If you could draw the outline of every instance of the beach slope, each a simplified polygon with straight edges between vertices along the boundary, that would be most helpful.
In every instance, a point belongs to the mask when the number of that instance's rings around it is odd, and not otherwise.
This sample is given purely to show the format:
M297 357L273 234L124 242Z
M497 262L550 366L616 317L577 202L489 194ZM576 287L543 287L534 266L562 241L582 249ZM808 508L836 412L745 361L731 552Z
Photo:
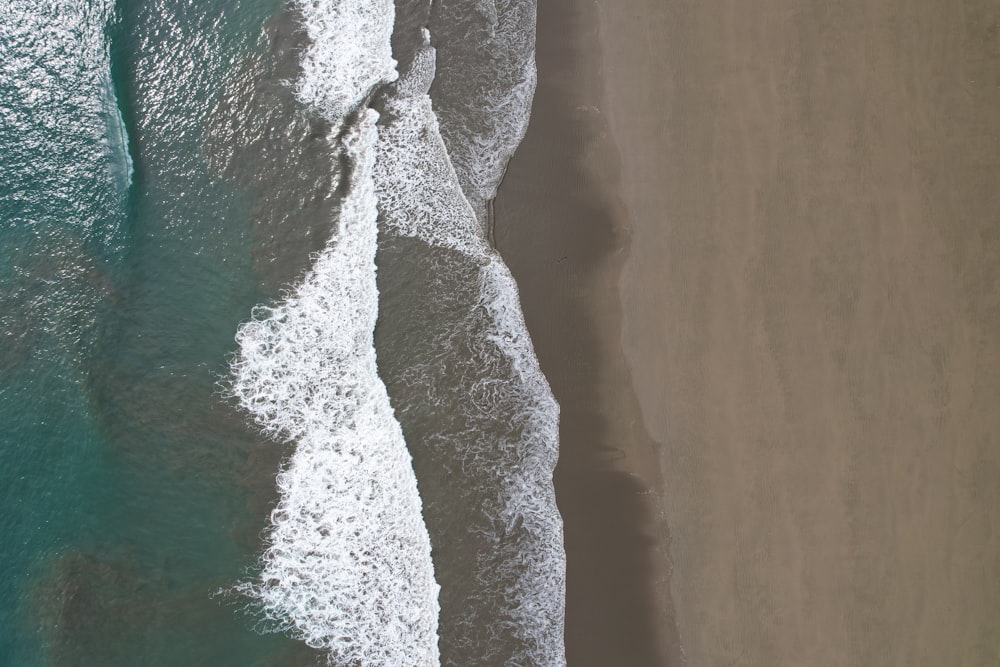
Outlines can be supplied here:
M765 3L553 0L539 7L538 88L529 134L511 163L496 205L496 242L520 285L527 324L562 411L562 453L555 483L567 528L567 655L571 665L722 665L985 665L1000 661L1000 442L1000 112L1000 8L981 0L942 2L770 0Z

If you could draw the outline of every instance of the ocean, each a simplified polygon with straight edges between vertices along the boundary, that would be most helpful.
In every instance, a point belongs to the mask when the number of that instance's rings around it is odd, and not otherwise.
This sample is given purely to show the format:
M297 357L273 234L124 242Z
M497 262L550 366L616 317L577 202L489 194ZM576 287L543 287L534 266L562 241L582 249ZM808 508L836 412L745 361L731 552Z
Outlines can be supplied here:
M9 0L0 7L0 231L0 419L0 488L4 489L0 584L0 665L563 665L565 558L552 481L558 450L558 408L538 367L510 273L492 246L492 199L528 123L534 84L534 0L338 0L207 0L195 5L181 0Z

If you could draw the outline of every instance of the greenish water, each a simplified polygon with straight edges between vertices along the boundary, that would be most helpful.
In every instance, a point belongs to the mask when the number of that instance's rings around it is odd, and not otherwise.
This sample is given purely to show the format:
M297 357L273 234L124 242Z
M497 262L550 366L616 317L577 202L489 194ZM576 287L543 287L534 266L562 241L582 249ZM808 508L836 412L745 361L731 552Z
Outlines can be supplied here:
M0 100L0 235L0 486L3 496L0 554L0 665L310 665L317 656L296 641L255 632L253 615L233 611L238 602L213 594L247 575L258 554L282 449L262 442L220 392L238 323L302 265L303 249L275 273L261 236L273 222L271 195L227 164L215 136L232 119L220 110L253 92L273 69L273 26L280 8L275 0L188 2L166 0L14 2L0 9ZM274 104L274 115L292 112Z

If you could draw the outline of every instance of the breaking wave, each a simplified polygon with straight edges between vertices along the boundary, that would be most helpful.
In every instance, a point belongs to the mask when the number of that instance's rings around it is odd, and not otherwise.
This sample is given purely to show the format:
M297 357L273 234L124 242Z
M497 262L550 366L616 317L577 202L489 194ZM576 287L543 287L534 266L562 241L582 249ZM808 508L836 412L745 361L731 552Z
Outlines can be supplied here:
M271 624L327 652L331 664L436 665L438 603L428 536L421 517L421 504L405 442L378 374L372 340L378 306L374 258L377 239L376 208L372 175L377 113L364 109L343 138L342 149L350 168L337 231L293 293L275 307L262 307L238 331L239 352L233 364L235 396L261 427L272 436L294 442L295 451L276 479L281 498L273 514L260 576L238 589L259 601ZM343 124L376 86L396 78L389 46L393 17L392 2L298 3L310 38L296 92L301 101L319 108L329 120Z
M239 355L234 362L235 392L241 404L270 435L294 442L296 449L276 480L282 497L272 516L269 544L258 581L245 584L241 590L260 600L269 619L314 647L329 651L331 664L437 664L437 592L427 535L409 455L377 371L372 336L377 314L377 295L375 279L376 213L372 176L376 113L367 111L345 139L345 151L353 164L350 193L343 203L339 230L295 291L278 306L262 308L238 330Z
M507 161L524 134L534 86L534 5L528 2L444 2L456 12L410 25L436 26L452 18L465 53L478 47L490 52L459 80L462 58L450 57L441 105L432 99L437 59L426 26L404 38L393 34L394 8L390 1L297 2L309 39L295 88L298 99L318 109L337 128L348 173L338 230L299 285L279 305L259 308L238 333L239 352L233 364L234 394L259 425L273 437L295 443L294 451L278 476L279 504L273 514L259 576L238 589L258 601L272 625L328 652L330 664L377 665L564 664L565 555L551 475L558 455L558 407L536 361L511 274L488 241L484 220ZM379 316L376 251L384 273L395 275L394 303ZM426 0L402 1L408 19L434 11ZM392 54L391 39L418 45L411 53ZM490 29L468 29L469 15Z
M316 106L332 120L344 117L366 99L377 86L395 80L397 76L396 63L392 57L390 40L394 21L394 9L392 1L374 0L368 2L353 0L318 2L311 0L298 0L294 6L301 12L310 44L301 61L302 74L297 81L296 94L302 101Z

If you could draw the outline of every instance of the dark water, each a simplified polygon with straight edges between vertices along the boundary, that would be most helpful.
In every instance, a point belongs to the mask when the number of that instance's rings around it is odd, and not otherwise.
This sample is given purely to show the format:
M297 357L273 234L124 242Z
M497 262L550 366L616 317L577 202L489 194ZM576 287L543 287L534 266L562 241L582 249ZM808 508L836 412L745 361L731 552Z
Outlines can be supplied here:
M558 410L534 359L511 277L487 241L488 202L525 127L534 85L534 4L522 1L403 1L377 3L390 14L382 32L366 29L367 5L344 1L333 23L324 24L303 4L269 0L213 0L193 6L182 0L59 0L43 4L14 0L0 9L0 168L0 370L0 488L4 489L0 576L0 665L305 665L338 655L388 655L384 624L350 621L330 600L361 600L377 619L431 614L442 664L562 664L564 559L551 482ZM314 396L388 395L381 430L366 432L329 397L318 408L341 416L279 442L257 432L258 425L282 433L231 397L233 359L247 359L233 337L259 305L283 302L289 314L302 304L291 296L303 285L350 292L368 303L320 299L322 321L289 315L319 337L319 351L341 334L363 355L372 348L371 376L336 372L337 388L315 373L288 381L311 397L289 410L310 412ZM364 458L364 438L396 433L418 503L375 508L370 520L424 531L426 571L441 587L440 598L411 613L372 583L406 578L363 549L318 557L336 546L328 527L357 519L327 491L358 473L329 463L345 446ZM379 297L373 268L320 264L319 251L336 253L369 210L374 258L377 199ZM301 485L317 489L303 510L319 530L281 532ZM371 104L382 116L367 148L345 149ZM403 568L414 564L404 538L390 531L379 548ZM347 496L377 495L392 484L375 466ZM334 588L284 587L309 567ZM349 317L379 308L378 330L358 325ZM337 652L337 646L373 646L375 652ZM376 164L367 177L357 172L361 163ZM230 592L245 581L249 598Z

